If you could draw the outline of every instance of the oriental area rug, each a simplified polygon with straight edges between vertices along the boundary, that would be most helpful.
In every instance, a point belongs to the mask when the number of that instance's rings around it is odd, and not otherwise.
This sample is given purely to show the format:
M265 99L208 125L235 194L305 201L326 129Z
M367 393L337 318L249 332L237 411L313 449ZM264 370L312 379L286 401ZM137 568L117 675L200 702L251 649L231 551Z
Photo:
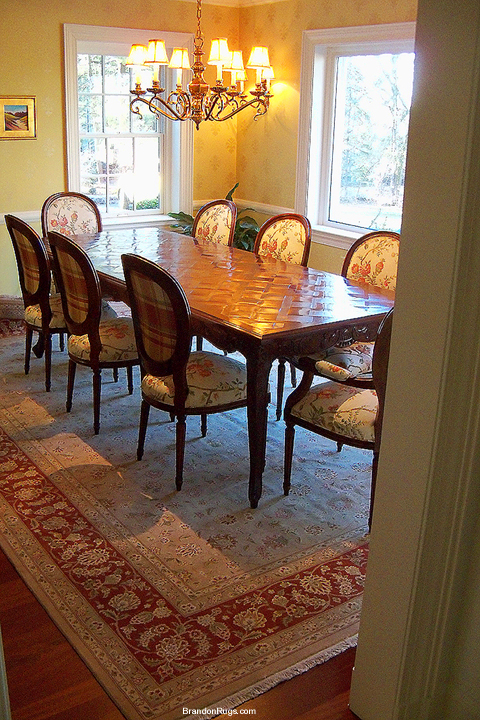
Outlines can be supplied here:
M100 435L92 434L92 371L78 367L72 412L65 412L67 356L54 341L51 393L44 392L44 361L33 356L28 377L23 372L24 340L20 324L3 323L0 332L0 543L16 569L128 720L176 720L185 716L185 708L197 717L211 717L229 710L356 643L366 563L371 453L347 447L337 454L335 443L298 429L296 438L291 493L287 498L282 492L284 423L275 421L275 407L269 411L267 455L262 496L255 511L248 506L248 447L245 409L209 416L207 437L201 438L199 418L188 418L183 489L177 493L174 482L175 428L168 416L152 408L142 462L135 459L140 403L138 372L133 395L129 397L123 373L115 384L109 370L103 372ZM273 397L276 367L271 374Z

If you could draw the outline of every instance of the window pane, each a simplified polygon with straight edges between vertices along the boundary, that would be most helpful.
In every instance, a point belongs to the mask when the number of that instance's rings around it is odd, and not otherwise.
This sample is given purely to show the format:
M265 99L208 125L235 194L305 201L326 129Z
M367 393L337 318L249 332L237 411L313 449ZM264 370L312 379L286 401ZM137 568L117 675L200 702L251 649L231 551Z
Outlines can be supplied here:
M109 134L122 133L126 133L130 131L130 119L129 98L125 96L105 95L105 133Z
M105 83L104 87L106 93L112 93L116 94L123 93L129 97L130 85L130 75L129 70L125 65L125 60L118 56L105 56Z
M78 88L78 92L102 93L102 55L90 55L80 54L77 56Z
M93 133L97 134L103 131L102 112L102 99L101 95L89 95L79 94L79 126L80 133Z
M400 230L402 212L406 150L413 75L413 53L349 56L338 57L337 62L333 147L329 209L328 220L369 229Z

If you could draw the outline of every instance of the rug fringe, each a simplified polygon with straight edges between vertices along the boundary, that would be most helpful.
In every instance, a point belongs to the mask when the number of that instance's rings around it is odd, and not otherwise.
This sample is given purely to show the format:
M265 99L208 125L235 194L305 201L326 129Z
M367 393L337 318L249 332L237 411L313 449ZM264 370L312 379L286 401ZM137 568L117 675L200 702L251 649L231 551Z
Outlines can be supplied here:
M357 645L358 634L356 634L308 658L249 687L233 695L202 709L204 711L202 715L196 715L197 720L209 720L236 708L248 701L263 694L279 684L305 672L327 661L353 647Z

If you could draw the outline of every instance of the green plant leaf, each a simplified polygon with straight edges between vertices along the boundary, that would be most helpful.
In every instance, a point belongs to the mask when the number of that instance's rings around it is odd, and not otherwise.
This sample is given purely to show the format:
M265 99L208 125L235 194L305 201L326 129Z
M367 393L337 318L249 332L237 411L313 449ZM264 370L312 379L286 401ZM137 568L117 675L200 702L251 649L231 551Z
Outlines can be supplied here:
M232 201L233 199L233 194L239 185L239 182L237 182L234 186L227 194L225 198L226 199Z

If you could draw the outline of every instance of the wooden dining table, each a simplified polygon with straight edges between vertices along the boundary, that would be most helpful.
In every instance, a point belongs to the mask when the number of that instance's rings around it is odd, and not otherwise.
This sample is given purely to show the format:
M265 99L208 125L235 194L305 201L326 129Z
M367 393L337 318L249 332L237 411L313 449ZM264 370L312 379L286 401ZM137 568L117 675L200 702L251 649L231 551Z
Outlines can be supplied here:
M193 333L207 339L220 349L230 352L239 351L246 358L247 376L247 412L250 466L248 497L252 508L257 507L262 491L262 479L266 456L269 374L275 358L304 355L330 347L350 338L367 341L374 339L379 324L394 302L394 294L390 291L350 281L341 276L259 256L247 251L206 242L153 226L134 229L110 229L91 235L78 235L73 238L87 252L99 274L104 291L118 300L128 301L121 260L123 253L134 253L157 263L173 275L183 287L191 309Z

